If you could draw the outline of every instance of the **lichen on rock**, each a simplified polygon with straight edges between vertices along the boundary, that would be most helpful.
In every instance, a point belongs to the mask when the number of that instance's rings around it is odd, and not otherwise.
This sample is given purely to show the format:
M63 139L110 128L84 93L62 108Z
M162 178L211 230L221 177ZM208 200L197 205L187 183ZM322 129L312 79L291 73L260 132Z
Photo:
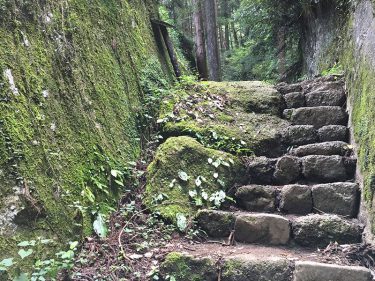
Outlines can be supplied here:
M246 179L244 167L241 161L236 157L230 154L212 149L206 148L191 137L183 136L170 138L159 147L154 160L150 165L148 169L147 183L145 201L147 207L154 211L159 212L161 216L170 221L175 222L177 214L182 214L188 217L192 216L199 208L217 206L224 202L226 196L225 192L236 184L242 184Z

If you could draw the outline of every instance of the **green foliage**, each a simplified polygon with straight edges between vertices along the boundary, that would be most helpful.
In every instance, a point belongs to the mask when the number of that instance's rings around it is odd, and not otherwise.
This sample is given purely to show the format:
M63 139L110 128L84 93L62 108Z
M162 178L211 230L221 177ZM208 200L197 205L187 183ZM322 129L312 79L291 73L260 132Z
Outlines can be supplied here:
M323 70L321 74L322 76L337 75L343 75L344 73L344 71L341 64L336 63L334 66L326 70Z
M17 245L19 248L18 255L14 257L3 259L5 260L0 261L0 273L9 272L8 277L15 281L17 280L34 281L55 280L59 271L73 268L73 263L77 249L78 243L77 241L73 242L69 242L68 250L56 252L54 258L42 260L35 256L33 252L37 252L46 245L51 244L56 244L56 242L50 239L46 239L39 237L36 240L22 241ZM21 261L27 259L32 265L30 271L24 272Z

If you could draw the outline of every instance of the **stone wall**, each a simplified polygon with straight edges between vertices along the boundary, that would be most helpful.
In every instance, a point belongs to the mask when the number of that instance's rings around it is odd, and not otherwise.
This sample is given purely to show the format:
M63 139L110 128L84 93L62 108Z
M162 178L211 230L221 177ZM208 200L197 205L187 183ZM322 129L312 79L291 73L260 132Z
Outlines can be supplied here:
M373 234L375 230L375 203L374 199L375 185L375 113L374 109L375 101L375 30L374 3L369 0L359 0L355 1L337 1L333 3L329 1L322 1L313 5L305 17L304 55L306 72L311 76L316 75L329 68L339 63L345 72L351 112L352 133L357 145L359 164L359 177L363 177L363 219L368 221L368 228Z
M171 82L170 69L162 41L154 34L150 19L157 16L156 1L150 0L70 0L22 1L0 0L0 259L13 256L17 249L16 245L19 241L30 240L38 237L55 238L56 243L78 240L85 234L91 234L93 221L99 212L105 213L109 207L115 206L117 195L122 193L122 186L114 182L112 170L118 170L125 174L119 181L125 181L129 167L127 163L138 158L140 153L142 128L139 122L145 99L143 87L160 79ZM49 252L43 251L43 257Z

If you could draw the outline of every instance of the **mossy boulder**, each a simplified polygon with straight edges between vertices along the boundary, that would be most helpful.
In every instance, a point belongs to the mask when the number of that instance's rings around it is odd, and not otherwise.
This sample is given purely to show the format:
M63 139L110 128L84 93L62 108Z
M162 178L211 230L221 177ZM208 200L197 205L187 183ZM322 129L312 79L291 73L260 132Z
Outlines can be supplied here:
M159 212L161 216L170 221L175 222L177 214L182 214L187 217L194 215L197 210L201 208L213 206L217 203L222 203L224 200L223 196L225 192L236 184L241 184L246 180L244 166L238 158L230 154L205 147L191 137L182 136L170 138L159 147L154 160L150 165L148 169L147 183L145 201L147 207L154 211Z
M167 137L174 136L188 135L196 138L206 146L239 155L251 154L275 157L281 155L281 133L290 123L280 118L285 107L283 98L273 87L261 82L244 82L222 83L207 82L172 93L164 103L159 121L163 123L162 130L163 135Z
M174 277L176 281L214 281L218 280L218 276L214 262L210 259L198 259L191 256L185 255L175 252L169 254L164 262L161 266L161 273L166 277Z

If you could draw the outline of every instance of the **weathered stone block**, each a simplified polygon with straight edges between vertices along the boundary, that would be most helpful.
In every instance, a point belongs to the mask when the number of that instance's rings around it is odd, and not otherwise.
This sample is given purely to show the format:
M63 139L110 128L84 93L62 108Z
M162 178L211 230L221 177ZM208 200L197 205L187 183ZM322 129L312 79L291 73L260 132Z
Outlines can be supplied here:
M286 259L280 259L282 258L274 259L257 259L253 258L249 259L245 256L243 257L238 257L225 261L222 268L222 275L220 280L225 281L247 281L251 280L258 281L291 281L293 275L291 263Z
M293 281L369 281L373 280L372 275L370 270L364 267L352 266L342 266L338 265L324 264L314 262L300 261L296 261L295 268L294 277Z
M291 93L284 95L285 103L286 103L286 107L290 109L293 108L305 107L305 96L303 93L299 92L294 92L292 93Z
M302 158L302 172L304 177L308 180L314 182L328 182L347 181L348 177L343 157L339 156L330 156L310 155Z
M283 156L277 161L274 176L276 182L280 184L288 184L294 182L300 177L301 173L301 168L300 159L296 157L290 156Z
M361 236L362 228L355 222L342 219L335 215L308 215L310 216L298 217L293 223L293 233L294 241L301 246L314 247L326 247L331 242L337 242L341 244L359 243L361 240Z
M207 233L211 237L217 238L228 237L234 228L235 220L236 219L234 214L228 212L212 210L202 210L197 213L196 218L199 227Z
M348 141L348 137L349 133L348 134L348 129L346 126L336 125L329 125L323 127L318 130L318 133L320 141L324 142L329 141L344 141L344 142Z
M306 106L310 107L325 106L342 106L345 104L346 100L346 96L344 91L342 90L335 90L331 91L317 91L306 94Z
M313 198L314 202L314 207L320 211L327 213L331 213L344 216L353 217L357 215L358 208L359 192L359 188L357 184L353 183L345 182L339 183L333 183L316 185L312 187Z
M348 115L343 108L335 106L320 106L318 107L310 107L294 109L289 119L294 125L312 125L316 128L320 128L324 126L331 125L346 125L348 121Z
M276 188L272 186L252 185L244 186L239 188L236 193L235 196L240 206L249 211L266 212L271 212L275 211L276 192Z
M294 126L290 126L285 129L282 133L282 142L287 145L302 145L307 144L314 143L318 141L318 135L316 130L314 126L308 125L298 125Z
M284 95L289 93L296 92L302 92L303 89L302 88L301 84L293 84L281 83L277 85L276 88L280 93Z
M293 149L292 154L301 157L309 155L335 155L346 156L351 154L352 150L348 144L344 142L340 141L333 141L331 142L327 142L311 144L301 146L295 149Z
M251 183L258 184L271 184L274 182L273 175L275 170L275 166L277 159L272 159L264 157L254 157L252 158L248 158L246 168L247 166L247 172Z
M312 212L313 206L312 193L310 187L305 185L288 185L283 187L281 194L280 209L284 212L292 214L299 214L304 215Z
M240 242L249 243L257 243L275 245L283 245L287 244L290 238L290 225L289 221L285 218L281 216L268 214L251 214L247 215L242 215L237 217L235 225L235 237L236 241Z

